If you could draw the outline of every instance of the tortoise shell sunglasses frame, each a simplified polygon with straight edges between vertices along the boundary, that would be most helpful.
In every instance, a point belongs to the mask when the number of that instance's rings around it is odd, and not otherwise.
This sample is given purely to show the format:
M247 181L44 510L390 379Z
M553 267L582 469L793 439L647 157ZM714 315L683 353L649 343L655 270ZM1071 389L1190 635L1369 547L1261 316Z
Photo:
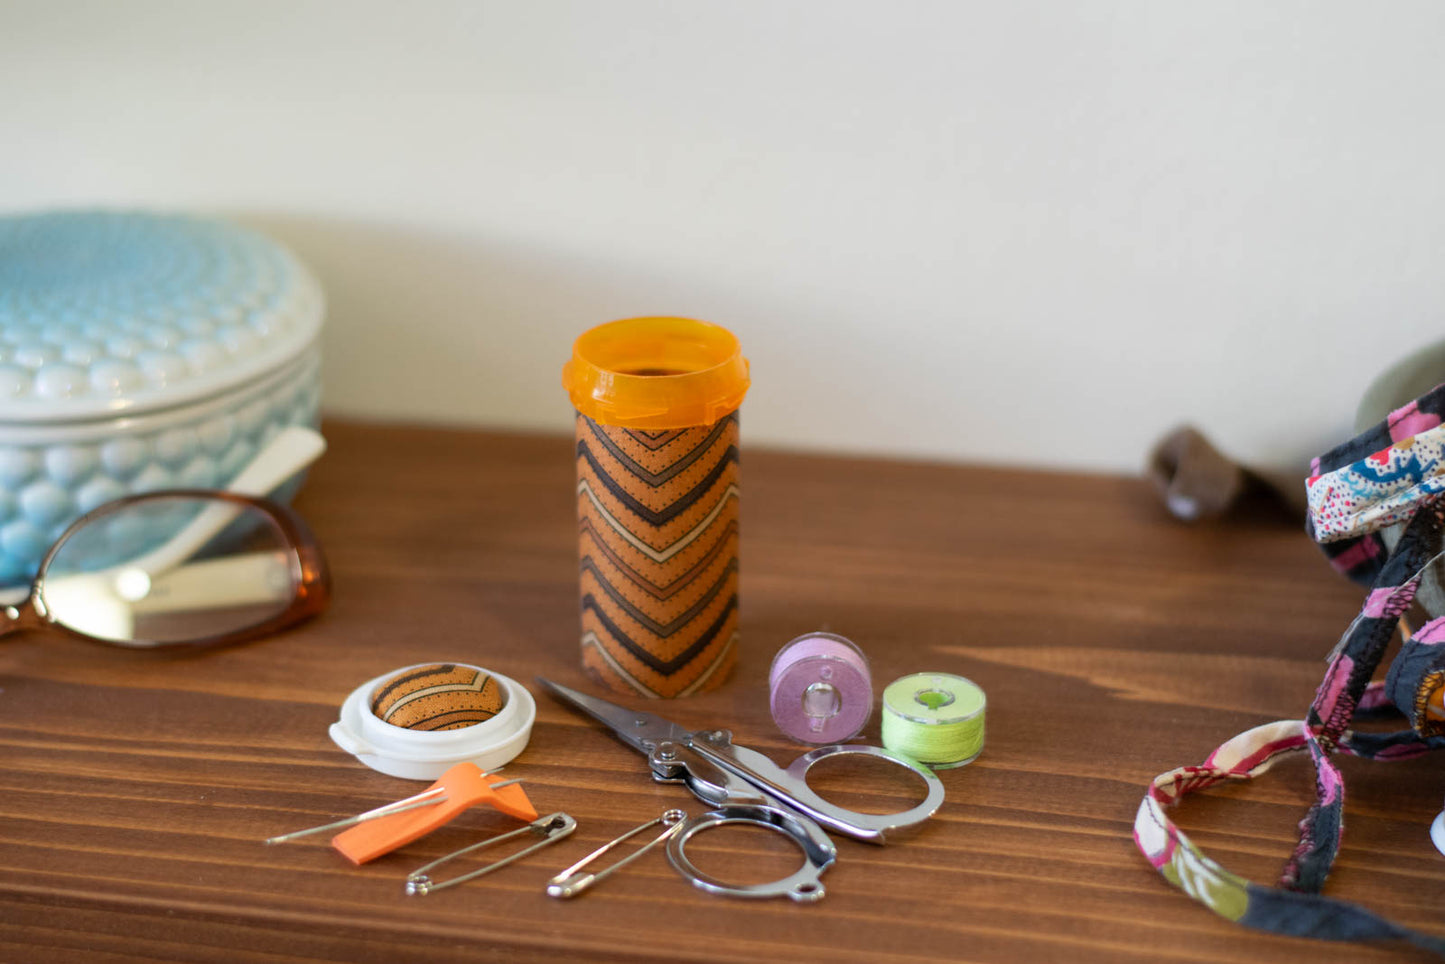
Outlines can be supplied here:
M132 495L107 502L81 516L64 530L43 556L26 599L0 609L0 635L36 628L55 627L73 637L113 645L136 648L211 646L235 643L275 633L324 611L332 594L328 564L310 528L292 508L266 499L223 490L191 489L166 489ZM108 639L87 634L57 621L45 599L46 572L62 546L78 531L107 516L144 503L177 499L230 503L240 508L249 508L262 513L285 539L284 551L289 553L294 593L286 608L254 625L214 635L170 641Z

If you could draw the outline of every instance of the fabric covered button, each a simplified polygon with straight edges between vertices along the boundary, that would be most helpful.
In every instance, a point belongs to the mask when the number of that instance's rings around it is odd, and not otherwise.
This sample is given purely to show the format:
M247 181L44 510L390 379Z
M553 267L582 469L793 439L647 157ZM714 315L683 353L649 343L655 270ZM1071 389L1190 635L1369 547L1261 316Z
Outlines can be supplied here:
M371 699L371 711L379 719L394 726L417 730L455 730L484 722L495 716L505 705L504 690L492 676L476 667L457 664L438 663L409 668L377 684Z

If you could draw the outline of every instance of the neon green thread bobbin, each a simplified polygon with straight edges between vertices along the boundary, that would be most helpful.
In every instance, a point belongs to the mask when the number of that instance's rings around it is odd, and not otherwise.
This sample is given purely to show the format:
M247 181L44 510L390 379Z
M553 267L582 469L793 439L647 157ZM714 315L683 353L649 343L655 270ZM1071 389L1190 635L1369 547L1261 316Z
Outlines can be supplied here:
M936 769L956 767L972 762L983 749L986 700L984 692L978 685L963 677L946 673L917 673L900 678L889 684L883 692L882 741L887 749L911 757Z

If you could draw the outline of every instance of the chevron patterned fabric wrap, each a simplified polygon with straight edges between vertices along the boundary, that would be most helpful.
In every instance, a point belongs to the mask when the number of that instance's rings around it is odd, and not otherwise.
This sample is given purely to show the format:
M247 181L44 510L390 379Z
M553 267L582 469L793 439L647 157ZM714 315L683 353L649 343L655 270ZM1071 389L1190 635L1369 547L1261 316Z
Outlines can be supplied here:
M712 689L725 679L735 659L738 615L738 421L736 412L711 425L664 431L647 431L600 425L578 413L576 421L582 648L585 671L613 691L667 699Z
M495 678L479 668L463 664L430 664L406 669L385 680L376 687L371 698L371 712L384 722L404 728L418 730L454 730L490 720L505 704L505 695Z

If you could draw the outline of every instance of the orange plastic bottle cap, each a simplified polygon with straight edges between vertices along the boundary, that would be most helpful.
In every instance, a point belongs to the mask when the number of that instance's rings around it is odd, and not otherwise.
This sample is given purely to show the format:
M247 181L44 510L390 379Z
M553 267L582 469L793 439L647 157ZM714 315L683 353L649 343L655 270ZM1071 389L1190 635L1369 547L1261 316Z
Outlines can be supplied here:
M748 362L742 355L739 340L727 329L702 321L673 317L642 317L611 322L586 331L574 343L572 357L563 368L562 383L577 410L598 424L649 430L675 429L712 424L740 407L750 383Z

